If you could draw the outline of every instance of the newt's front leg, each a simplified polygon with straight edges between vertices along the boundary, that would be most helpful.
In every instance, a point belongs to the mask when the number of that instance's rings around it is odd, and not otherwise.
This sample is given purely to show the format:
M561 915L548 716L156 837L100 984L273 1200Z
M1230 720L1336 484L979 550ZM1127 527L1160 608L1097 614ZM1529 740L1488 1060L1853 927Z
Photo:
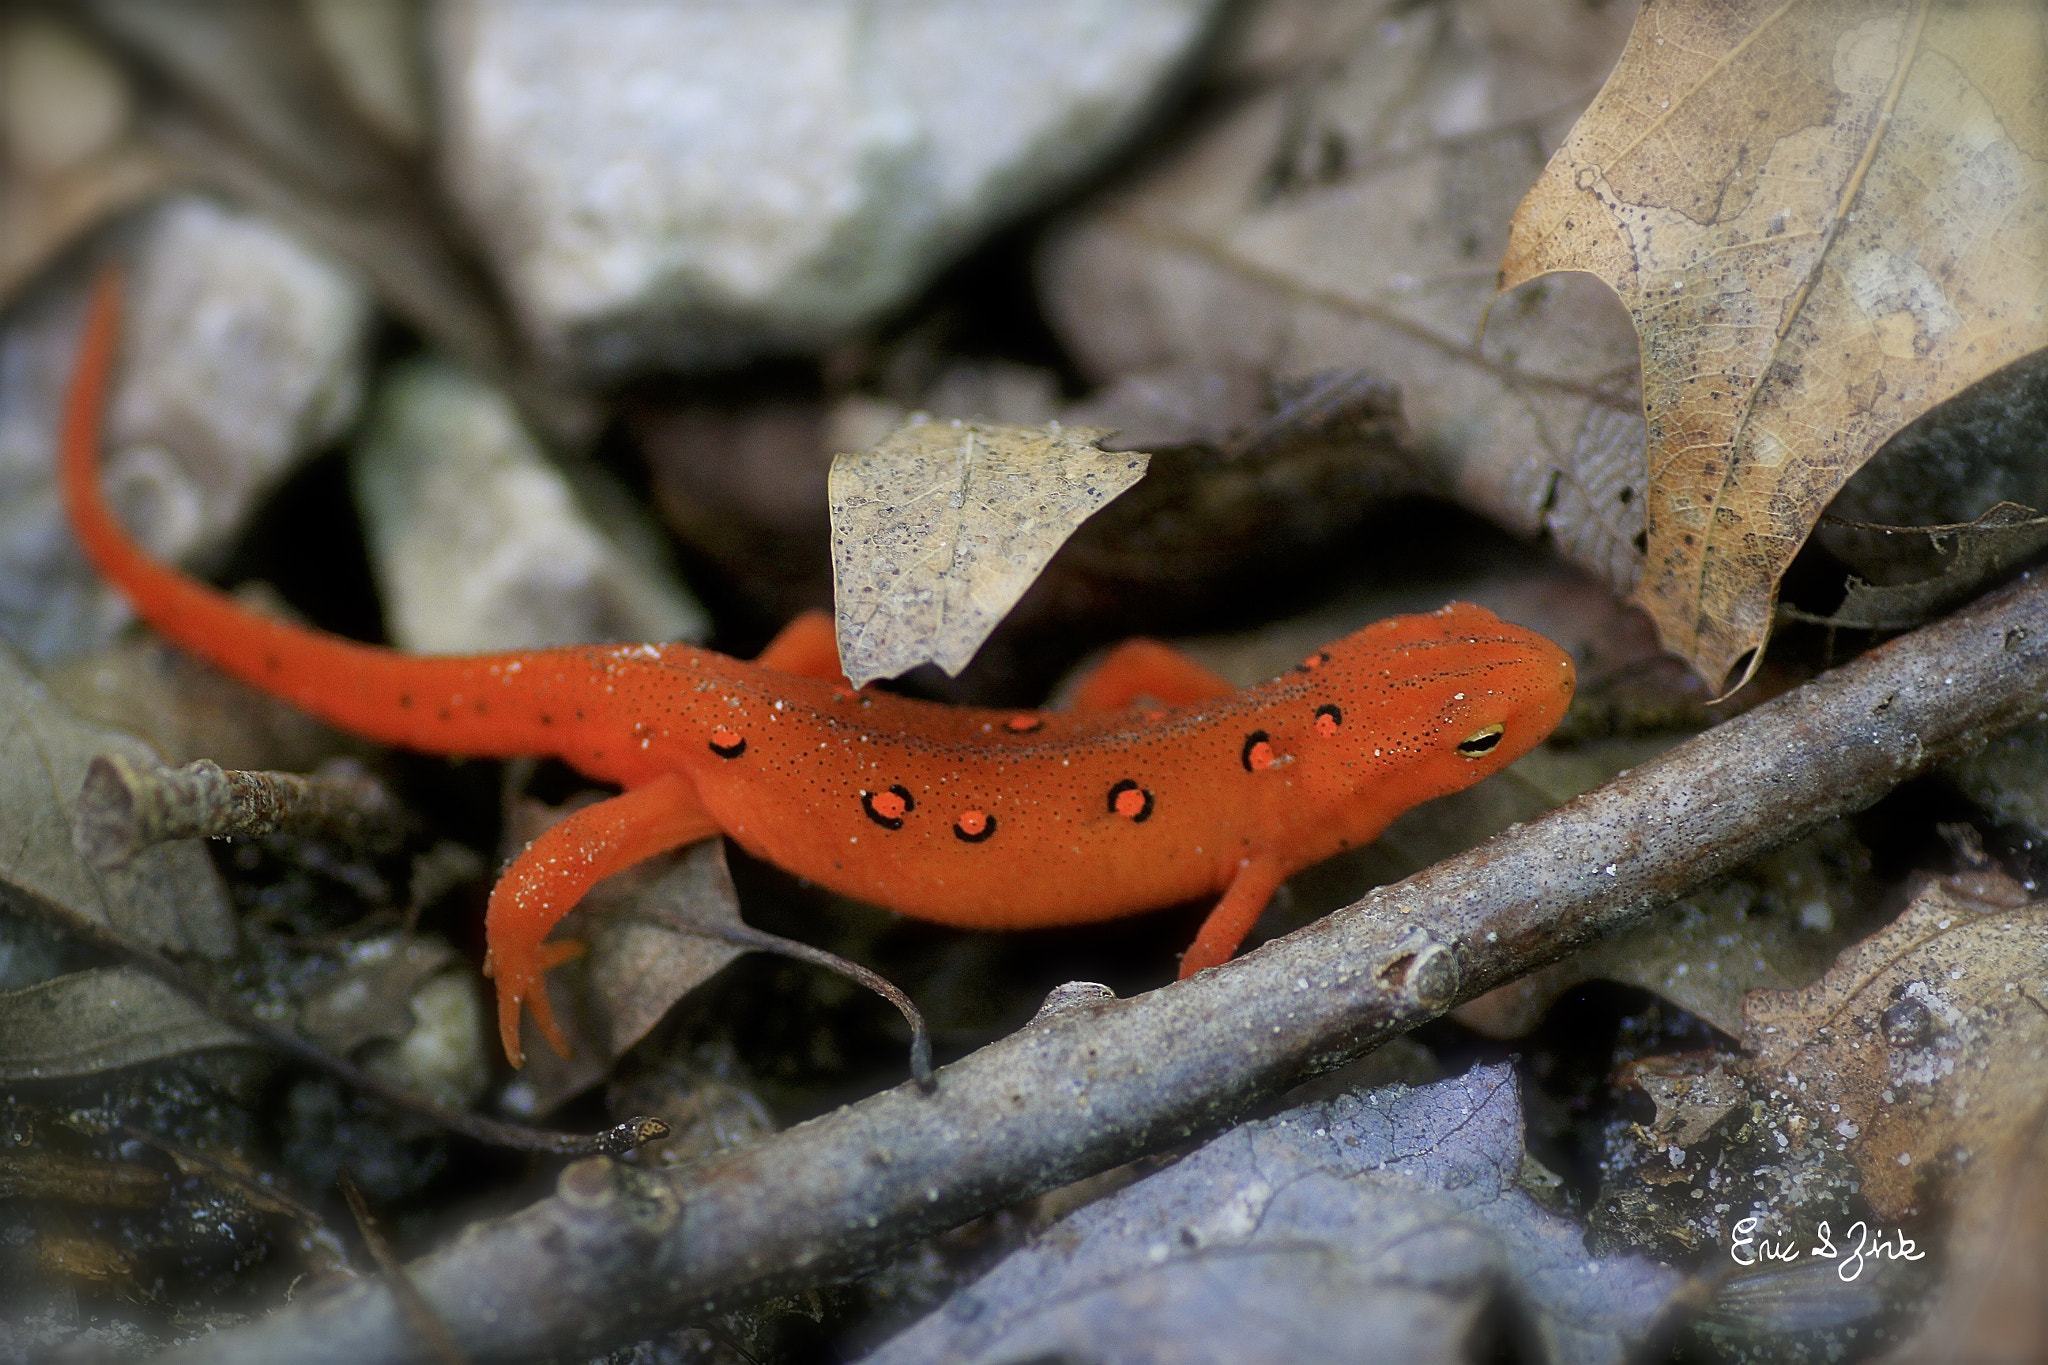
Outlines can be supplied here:
M1279 862L1254 856L1243 861L1226 891L1208 916L1182 960L1178 976L1181 980L1209 967L1220 965L1231 957L1255 923L1286 875Z
M511 864L492 892L486 916L487 949L486 973L495 979L501 1041L514 1067L524 1065L520 1029L521 1003L529 1005L541 1034L560 1055L569 1055L568 1045L553 1016L545 984L546 970L577 955L581 945L544 942L549 931L598 881L653 856L721 832L705 810L690 779L680 774L665 774L624 793L573 813L540 835Z

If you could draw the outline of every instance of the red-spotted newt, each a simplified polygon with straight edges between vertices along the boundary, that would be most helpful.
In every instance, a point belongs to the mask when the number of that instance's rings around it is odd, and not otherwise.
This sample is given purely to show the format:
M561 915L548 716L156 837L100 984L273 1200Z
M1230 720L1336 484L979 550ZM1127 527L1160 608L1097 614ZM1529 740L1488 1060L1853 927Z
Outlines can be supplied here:
M520 1064L522 1003L557 1051L565 1047L549 1006L543 974L576 950L546 935L595 882L653 855L720 833L776 865L839 892L930 921L989 930L1098 921L1208 896L1220 897L1181 963L1181 976L1227 961L1282 881L1297 870L1375 838L1402 811L1495 773L1536 745L1561 719L1575 682L1571 659L1550 641L1466 603L1378 622L1317 651L1283 677L1243 692L1158 642L1128 641L1092 672L1066 712L957 708L847 687L825 616L800 616L752 663L686 645L585 646L466 657L413 657L254 614L212 588L150 559L110 516L97 485L98 421L116 333L117 286L109 277L96 289L63 425L61 475L72 528L92 561L160 633L236 677L361 736L426 752L484 757L548 754L623 792L567 817L530 844L507 868L488 901L487 969L495 978L502 1046Z

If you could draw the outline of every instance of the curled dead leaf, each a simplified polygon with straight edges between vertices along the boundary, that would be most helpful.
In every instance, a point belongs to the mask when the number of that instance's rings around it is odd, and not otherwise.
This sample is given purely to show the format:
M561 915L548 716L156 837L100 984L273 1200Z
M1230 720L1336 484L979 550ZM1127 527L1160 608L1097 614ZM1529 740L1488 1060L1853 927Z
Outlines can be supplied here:
M1646 5L1614 73L1517 211L1500 279L1505 289L1554 271L1588 271L1614 287L1635 319L1642 351L1650 478L1645 574L1635 598L1655 617L1663 641L1717 687L1768 636L1778 580L1833 494L1894 430L1976 380L2048 343L2048 105L2034 96L2048 76L2048 31L2037 8L2021 5L1931 5L1910 0L1733 0L1729 3Z

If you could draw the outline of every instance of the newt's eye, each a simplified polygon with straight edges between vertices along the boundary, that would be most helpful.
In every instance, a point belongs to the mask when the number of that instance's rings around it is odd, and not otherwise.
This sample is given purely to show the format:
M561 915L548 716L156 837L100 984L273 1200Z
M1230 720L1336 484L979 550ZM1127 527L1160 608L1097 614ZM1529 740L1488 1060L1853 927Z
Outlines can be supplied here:
M1333 736L1341 728L1343 717L1341 709L1333 704L1324 704L1316 709L1314 716L1314 727L1318 735L1325 737Z
M873 822L889 830L901 830L905 817L916 805L909 791L901 785L893 785L885 791L876 793L862 792L860 798L864 811Z
M1481 729L1458 743L1457 750L1463 757L1476 758L1484 755L1496 747L1504 734L1504 726L1498 722Z

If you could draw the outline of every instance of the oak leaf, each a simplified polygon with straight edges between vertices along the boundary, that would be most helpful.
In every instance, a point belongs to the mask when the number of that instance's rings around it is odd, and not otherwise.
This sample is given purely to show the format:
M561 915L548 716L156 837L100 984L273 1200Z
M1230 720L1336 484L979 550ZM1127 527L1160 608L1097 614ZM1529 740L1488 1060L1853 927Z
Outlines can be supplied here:
M1767 638L1778 580L1832 495L1895 430L1966 386L2048 343L2048 99L2048 19L2037 5L1936 5L1928 0L1718 0L1645 6L1615 71L1517 211L1500 279L1503 289L1558 270L1591 272L1613 287L1633 315L1641 344L1650 483L1645 569L1635 597L1655 618L1664 644L1716 685Z
M1880 1218L1900 1219L1920 1206L1926 1174L1968 1178L1977 1160L2005 1152L2034 1122L2048 1100L2039 1061L2048 1043L2048 903L2013 904L1979 899L1952 885L1935 882L1924 889L1890 927L1844 952L1827 974L1802 991L1752 991L1746 1003L1743 1043L1754 1058L1754 1078L1782 1092L1811 1115L1810 1136L1846 1152L1862 1173L1862 1192Z

